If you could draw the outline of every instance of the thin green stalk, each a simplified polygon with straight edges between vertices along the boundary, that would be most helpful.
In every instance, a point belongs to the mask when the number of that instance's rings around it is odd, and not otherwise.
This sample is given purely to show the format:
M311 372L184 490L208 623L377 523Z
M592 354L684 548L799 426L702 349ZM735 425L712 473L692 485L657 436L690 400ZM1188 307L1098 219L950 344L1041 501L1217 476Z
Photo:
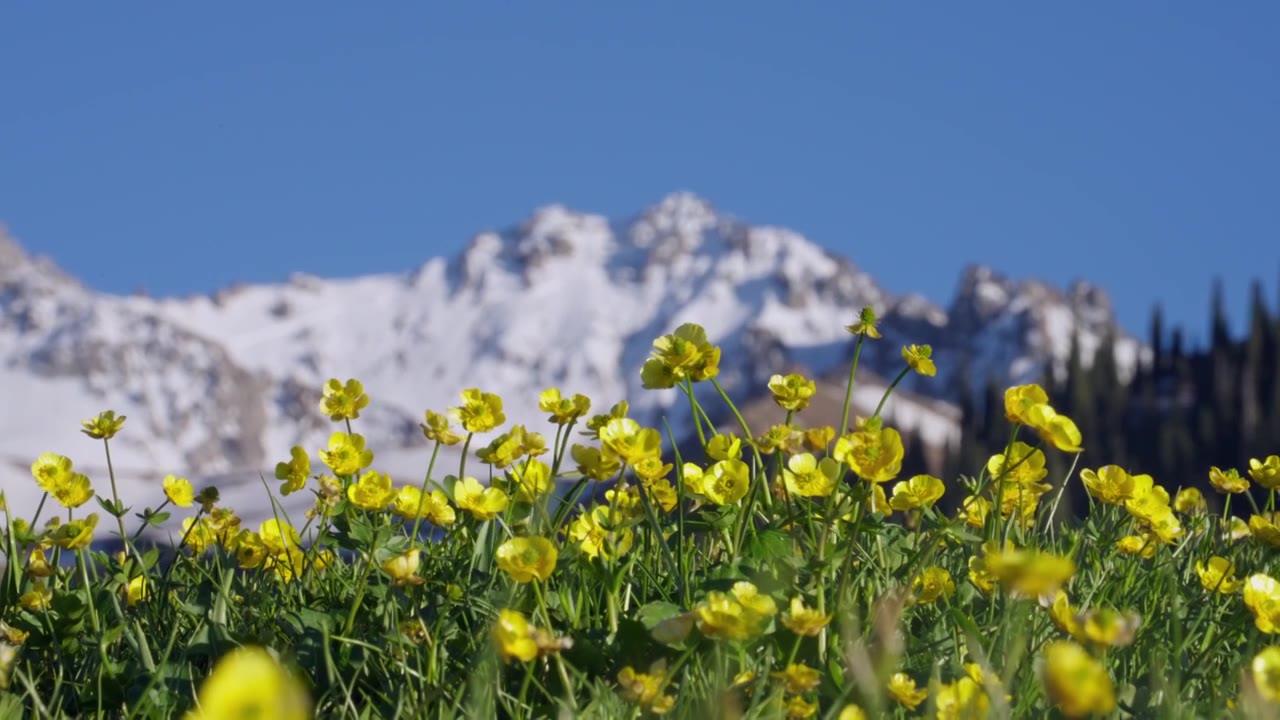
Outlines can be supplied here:
M850 413L852 396L852 391L854 386L856 373L863 344L866 335L859 334L855 345L855 349L853 359L851 363L844 400L841 422L837 437L841 436L849 432L849 426L848 421Z

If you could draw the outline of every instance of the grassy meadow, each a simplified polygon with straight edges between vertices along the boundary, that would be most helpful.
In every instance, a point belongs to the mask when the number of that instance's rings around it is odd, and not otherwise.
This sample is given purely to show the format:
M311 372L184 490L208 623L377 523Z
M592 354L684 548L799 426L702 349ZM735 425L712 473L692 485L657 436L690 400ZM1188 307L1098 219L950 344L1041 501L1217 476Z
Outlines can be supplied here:
M1079 464L1081 433L1036 384L1010 387L1003 397L1008 442L962 477L903 476L903 438L879 416L902 377L936 374L929 346L902 347L903 369L869 418L849 415L859 356L865 343L882 342L874 313L866 309L848 329L855 346L841 426L807 426L804 415L815 384L801 375L774 376L767 387L778 407L774 426L750 428L717 380L720 352L693 323L655 340L641 377L646 388L677 388L695 418L696 444L679 447L669 427L644 427L628 416L628 402L602 407L564 387L541 394L542 426L511 425L480 377L454 407L425 411L422 424L424 477L390 478L360 434L360 414L370 401L357 380L328 381L318 410L334 422L325 448L294 448L263 485L276 517L247 528L213 489L170 475L149 508L123 506L113 476L86 478L69 458L32 449L32 478L46 493L36 517L2 516L5 569L0 582L0 718L712 718L1179 718L1272 717L1280 698L1280 587L1278 572L1280 455L1256 458L1243 468L1202 468L1219 497L1163 486L1140 468ZM129 424L109 410L82 425L110 462L111 440ZM143 544L141 530L181 517L182 540L168 549ZM1066 487L1086 487L1091 504L1080 518L1057 510ZM305 516L289 517L276 499L296 492L315 497ZM724 407L704 410L693 389L712 385ZM1070 473L1050 477L1046 454L1067 456ZM436 465L442 446L462 448L458 467ZM94 549L102 540L124 540L117 554ZM712 424L726 407L734 423ZM944 494L958 512L941 511Z

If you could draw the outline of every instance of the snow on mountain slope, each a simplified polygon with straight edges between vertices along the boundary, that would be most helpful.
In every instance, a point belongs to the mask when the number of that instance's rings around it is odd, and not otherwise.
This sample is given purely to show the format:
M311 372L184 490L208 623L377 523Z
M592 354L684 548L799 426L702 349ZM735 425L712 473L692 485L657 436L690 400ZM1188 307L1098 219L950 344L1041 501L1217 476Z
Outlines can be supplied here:
M421 480L430 449L417 426L425 409L443 410L456 403L461 389L477 386L503 396L509 422L552 431L535 405L540 391L553 386L591 396L597 413L626 398L638 420L656 425L667 414L677 432L687 426L687 406L674 391L645 391L638 374L655 338L686 322L699 322L723 349L721 382L736 399L759 396L769 375L797 362L818 375L845 365L852 344L844 328L865 304L881 312L885 340L869 344L863 357L869 371L892 378L902 343L932 343L943 377L907 385L923 397L949 401L959 367L979 378L1036 379L1046 364L1065 360L1073 327L1081 330L1086 359L1112 320L1104 294L1082 285L1065 294L1036 282L1013 283L984 268L971 268L950 308L944 310L918 296L892 297L855 266L782 227L753 226L718 212L702 198L679 192L625 222L550 205L509 231L480 233L453 259L434 259L408 272L336 280L297 275L282 283L230 288L210 296L158 299L97 294L0 234L0 392L8 399L0 416L0 479L16 511L29 514L38 498L26 467L43 450L68 454L90 472L100 493L108 488L99 444L77 433L79 421L109 407L130 417L112 449L123 493L129 501L158 503L158 480L166 473L216 479L248 521L270 513L260 482L296 443L314 453L336 427L316 411L321 386L329 377L361 379L373 402L355 424L376 451L375 465L403 482ZM890 402L887 418L937 444L954 438L954 408L903 399L899 410ZM1122 368L1130 367L1142 348L1130 338L1121 339ZM711 408L721 404L710 387L700 389ZM300 511L308 499L297 494L285 506ZM441 468L456 466L457 455L441 459Z

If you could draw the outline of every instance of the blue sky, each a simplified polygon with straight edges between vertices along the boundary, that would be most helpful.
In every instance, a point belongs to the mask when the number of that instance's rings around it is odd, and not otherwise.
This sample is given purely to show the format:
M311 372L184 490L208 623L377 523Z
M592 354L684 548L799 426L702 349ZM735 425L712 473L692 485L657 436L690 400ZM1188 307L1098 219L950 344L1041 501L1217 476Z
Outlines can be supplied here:
M675 190L691 190L745 220L793 227L872 272L890 290L949 300L962 265L973 261L1063 285L1080 276L1108 288L1128 329L1144 335L1150 306L1160 300L1171 317L1203 336L1211 278L1221 275L1239 332L1250 278L1262 278L1271 299L1280 294L1280 204L1280 2L975 3L549 2L4 3L0 14L0 220L25 244L101 290L168 295L207 292L234 282L280 280L295 270L330 276L410 269L429 257L457 252L476 231L515 223L552 201L612 216L628 216Z

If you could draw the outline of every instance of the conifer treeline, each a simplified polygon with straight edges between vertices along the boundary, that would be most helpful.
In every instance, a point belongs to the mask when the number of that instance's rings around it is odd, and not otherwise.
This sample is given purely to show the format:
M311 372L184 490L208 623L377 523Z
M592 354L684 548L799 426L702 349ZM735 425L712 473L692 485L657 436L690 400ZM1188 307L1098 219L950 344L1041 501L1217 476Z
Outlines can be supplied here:
M1260 282L1252 282L1248 329L1241 340L1232 337L1224 308L1222 283L1213 286L1208 347L1190 348L1181 327L1167 332L1160 306L1154 307L1149 328L1150 362L1140 362L1130 382L1124 382L1116 360L1114 334L1103 338L1092 363L1086 363L1076 337L1064 374L1042 380L1054 406L1074 419L1083 434L1084 453L1080 458L1066 499L1078 510L1088 504L1077 476L1080 470L1114 463L1133 473L1147 473L1172 493L1181 487L1198 486L1212 504L1216 500L1207 479L1210 467L1238 468L1245 476L1249 458L1280 454L1280 310L1269 309ZM962 428L960 445L947 454L945 477L975 473L993 450L1005 446L1010 428L1004 417L1002 386L993 382L982 388L962 388ZM1050 479L1060 480L1070 467L1071 457L1049 452Z

